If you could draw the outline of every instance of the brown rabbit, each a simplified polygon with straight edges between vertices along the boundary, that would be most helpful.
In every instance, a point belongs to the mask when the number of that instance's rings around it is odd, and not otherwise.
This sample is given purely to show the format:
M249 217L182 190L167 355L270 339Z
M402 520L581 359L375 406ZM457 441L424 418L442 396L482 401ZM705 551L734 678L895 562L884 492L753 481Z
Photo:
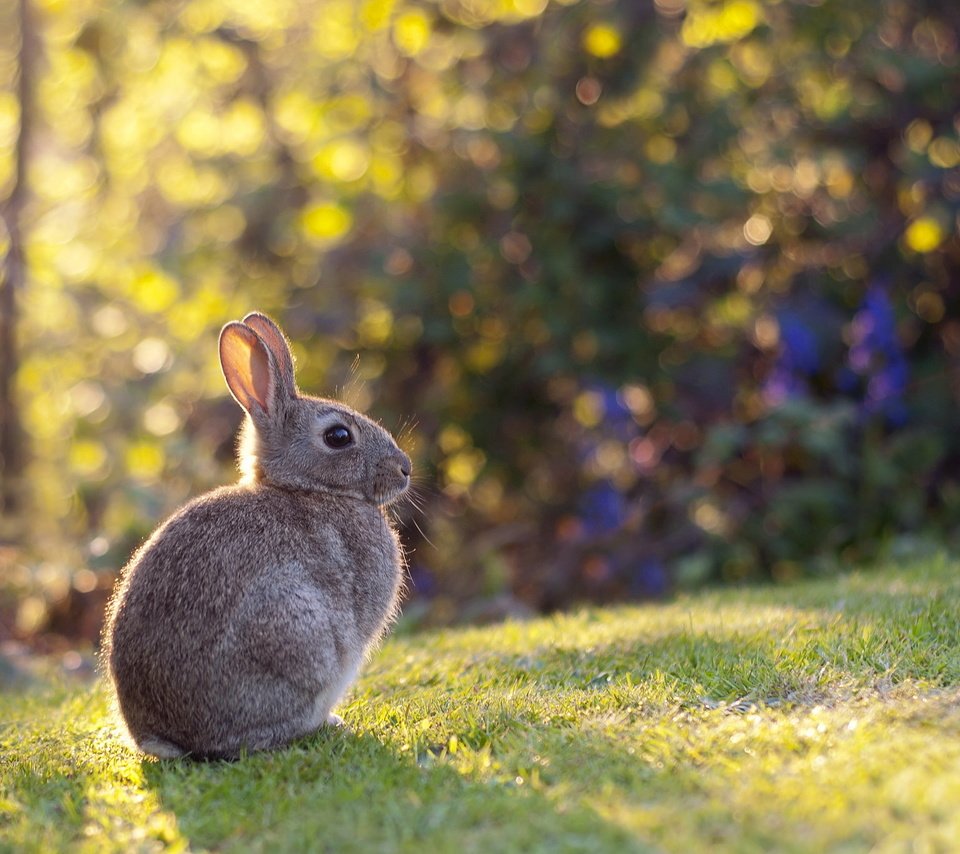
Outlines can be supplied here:
M158 757L235 758L243 752L275 748L341 719L330 712L354 679L365 657L395 615L402 572L401 548L383 509L409 486L411 463L385 429L339 402L299 394L295 383L292 354L281 330L266 316L256 313L222 328L219 345L220 361L228 387L247 414L241 452L242 481L192 500L158 528L124 568L109 608L102 651L125 724L139 748Z

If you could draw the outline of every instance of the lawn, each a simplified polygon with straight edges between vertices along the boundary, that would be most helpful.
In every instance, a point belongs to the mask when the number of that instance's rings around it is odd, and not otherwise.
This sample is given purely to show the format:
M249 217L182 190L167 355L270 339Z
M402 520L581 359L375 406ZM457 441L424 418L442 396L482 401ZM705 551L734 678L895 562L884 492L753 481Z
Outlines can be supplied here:
M556 617L496 626L394 637L376 654L341 712L351 730L321 733L280 752L251 756L234 763L157 762L140 757L121 740L103 688L52 682L0 697L0 850L49 850L434 851L948 851L960 845L960 561L939 557L821 581L685 595L664 604L591 609Z

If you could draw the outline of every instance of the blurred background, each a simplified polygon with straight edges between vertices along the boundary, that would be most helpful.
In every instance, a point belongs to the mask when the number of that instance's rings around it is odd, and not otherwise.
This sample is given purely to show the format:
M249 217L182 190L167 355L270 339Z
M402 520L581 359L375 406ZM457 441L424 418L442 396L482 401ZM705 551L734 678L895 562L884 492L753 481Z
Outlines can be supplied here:
M0 288L0 636L60 645L94 641L113 576L155 525L188 497L235 478L232 448L242 412L227 394L215 355L219 326L256 308L277 317L292 339L304 389L342 396L400 434L420 476L415 500L395 508L410 559L408 626L495 619L598 601L665 597L681 587L836 572L861 562L952 545L960 506L960 240L959 5L953 0L34 0L6 0L0 8Z

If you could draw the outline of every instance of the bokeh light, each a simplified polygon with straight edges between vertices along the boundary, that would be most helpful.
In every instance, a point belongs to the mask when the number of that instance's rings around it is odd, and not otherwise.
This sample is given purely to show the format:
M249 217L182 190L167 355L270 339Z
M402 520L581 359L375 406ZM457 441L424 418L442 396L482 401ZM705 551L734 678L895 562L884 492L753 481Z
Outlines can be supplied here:
M591 598L662 596L677 585L830 570L910 536L948 536L960 502L960 447L955 426L960 350L960 134L957 18L951 3L862 0L762 3L751 0L362 0L202 0L162 3L35 0L24 49L14 3L0 10L0 201L10 201L23 159L23 204L5 205L0 251L6 265L22 251L28 273L18 294L16 408L25 436L19 512L4 519L1 537L17 546L4 569L22 603L18 626L42 627L42 603L57 595L97 596L155 523L191 495L233 478L233 442L241 413L225 392L214 349L219 325L256 308L277 316L293 339L304 389L348 397L400 432L422 477L417 505L396 508L429 619L450 619L472 600L511 596L542 609ZM30 75L27 100L17 86L21 67Z

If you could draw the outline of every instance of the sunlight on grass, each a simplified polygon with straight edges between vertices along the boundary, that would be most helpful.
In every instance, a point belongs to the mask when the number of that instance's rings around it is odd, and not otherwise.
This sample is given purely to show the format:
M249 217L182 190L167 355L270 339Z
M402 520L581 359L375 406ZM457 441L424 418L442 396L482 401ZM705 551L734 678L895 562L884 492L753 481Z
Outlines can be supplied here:
M490 850L730 850L896 850L912 844L945 851L960 832L960 668L954 648L960 631L960 566L943 558L904 571L884 570L786 587L733 590L680 598L668 604L594 609L542 620L394 638L372 661L343 712L350 732L323 732L276 753L254 755L236 763L165 763L141 758L122 741L103 689L56 685L0 698L0 847L19 851L152 849L297 850L319 846L330 849L471 851Z

